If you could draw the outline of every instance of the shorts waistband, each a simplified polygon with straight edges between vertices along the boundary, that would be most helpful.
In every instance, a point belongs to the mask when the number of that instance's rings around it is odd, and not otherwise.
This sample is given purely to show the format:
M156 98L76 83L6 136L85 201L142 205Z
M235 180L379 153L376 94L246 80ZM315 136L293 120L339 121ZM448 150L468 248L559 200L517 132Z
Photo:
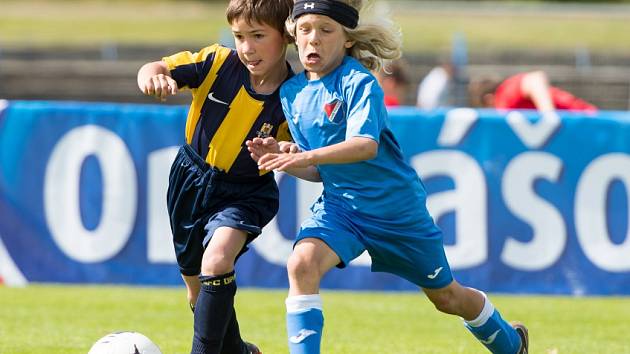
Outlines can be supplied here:
M213 180L219 180L236 183L244 183L259 182L273 177L273 172L271 172L261 176L237 176L231 175L223 170L212 166L207 163L188 143L182 146L181 150L187 159L198 168L205 173L210 172Z

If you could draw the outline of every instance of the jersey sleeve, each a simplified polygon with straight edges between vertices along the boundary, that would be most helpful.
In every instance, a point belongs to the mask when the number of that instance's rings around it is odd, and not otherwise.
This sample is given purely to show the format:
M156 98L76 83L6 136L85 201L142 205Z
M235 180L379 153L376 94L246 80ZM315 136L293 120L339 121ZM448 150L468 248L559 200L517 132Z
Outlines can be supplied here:
M379 142L381 132L385 126L387 115L383 92L375 79L367 76L357 82L348 86L352 89L348 94L348 112L347 119L346 140L355 137L367 137Z
M186 88L193 89L199 87L209 72L214 60L219 45L216 44L205 48L198 52L194 53L187 51L180 52L162 59L166 64L171 73L172 78L177 82L179 88Z

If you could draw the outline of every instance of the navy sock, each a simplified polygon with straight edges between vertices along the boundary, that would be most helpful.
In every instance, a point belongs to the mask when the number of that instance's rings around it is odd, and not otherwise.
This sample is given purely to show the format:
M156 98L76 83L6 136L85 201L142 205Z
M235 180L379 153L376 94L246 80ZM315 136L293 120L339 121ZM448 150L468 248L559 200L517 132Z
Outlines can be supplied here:
M223 341L223 345L222 349L221 354L239 354L246 353L247 348L241 337L240 331L236 315L234 308L232 311L232 315L228 324L225 335Z
M236 286L234 272L218 276L200 276L201 288L196 304L194 316L194 333L191 354L220 354L221 352L224 337L234 311L233 307L236 290Z

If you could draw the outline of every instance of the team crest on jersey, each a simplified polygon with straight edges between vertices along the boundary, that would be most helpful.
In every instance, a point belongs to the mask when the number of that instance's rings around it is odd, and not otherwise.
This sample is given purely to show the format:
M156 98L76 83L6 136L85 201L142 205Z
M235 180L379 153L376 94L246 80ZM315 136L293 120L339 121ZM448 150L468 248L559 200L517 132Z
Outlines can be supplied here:
M273 130L273 125L272 125L268 123L264 123L260 129L261 130L257 131L257 137L262 138L266 138L271 136L272 128Z
M333 101L324 105L324 109L328 119L331 122L338 123L343 115L343 101L337 98L336 97Z

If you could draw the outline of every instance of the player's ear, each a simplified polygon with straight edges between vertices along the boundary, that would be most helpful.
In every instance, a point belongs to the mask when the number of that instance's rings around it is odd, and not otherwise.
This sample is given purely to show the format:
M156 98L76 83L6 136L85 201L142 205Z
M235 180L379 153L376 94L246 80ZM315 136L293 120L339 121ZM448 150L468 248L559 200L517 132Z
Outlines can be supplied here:
M350 40L346 40L345 44L344 42L344 47L347 49L349 49L353 47L355 43L355 41Z

